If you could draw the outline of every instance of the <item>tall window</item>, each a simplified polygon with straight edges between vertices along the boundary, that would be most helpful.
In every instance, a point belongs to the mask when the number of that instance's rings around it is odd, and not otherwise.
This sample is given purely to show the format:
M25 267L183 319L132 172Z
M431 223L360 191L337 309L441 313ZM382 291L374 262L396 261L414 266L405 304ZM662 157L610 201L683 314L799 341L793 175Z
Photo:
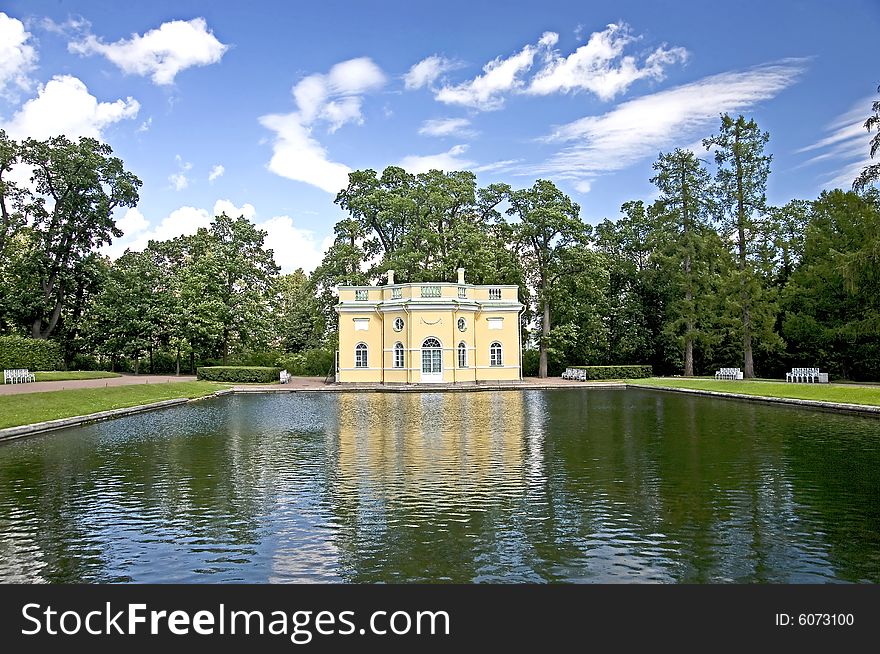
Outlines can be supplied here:
M355 368L367 368L368 366L367 346L363 343L358 343L355 348Z
M368 291L359 289L355 291L355 301L364 301L368 300Z
M401 342L397 342L394 346L394 355L393 368L404 368L404 348Z
M422 345L422 372L426 374L436 374L442 372L442 351L440 342L435 338L427 338Z
M468 368L467 355L467 348L466 343L463 341L458 344L458 364L459 368Z
M491 344L490 349L490 366L503 366L502 347L500 343L496 341Z
M489 288L489 300L501 300L501 288Z

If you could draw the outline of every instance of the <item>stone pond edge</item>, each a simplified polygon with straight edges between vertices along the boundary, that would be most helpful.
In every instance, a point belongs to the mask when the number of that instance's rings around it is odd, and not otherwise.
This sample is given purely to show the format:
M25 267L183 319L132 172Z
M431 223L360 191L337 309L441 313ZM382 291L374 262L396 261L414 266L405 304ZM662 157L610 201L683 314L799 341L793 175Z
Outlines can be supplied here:
M199 398L177 398L136 406L116 409L78 416L0 429L0 442L38 434L180 405L233 394L276 393L311 393L366 392L383 393L432 392L477 392L511 390L556 390L569 388L629 389L656 390L686 394L748 401L757 403L790 405L838 413L866 415L880 418L880 406L761 396L705 390L658 386L636 383L610 382L606 383L586 383L582 386L571 385L535 384L524 386L515 384L433 388L422 386L418 387L332 386L324 388L300 389L277 387L238 387L220 390Z

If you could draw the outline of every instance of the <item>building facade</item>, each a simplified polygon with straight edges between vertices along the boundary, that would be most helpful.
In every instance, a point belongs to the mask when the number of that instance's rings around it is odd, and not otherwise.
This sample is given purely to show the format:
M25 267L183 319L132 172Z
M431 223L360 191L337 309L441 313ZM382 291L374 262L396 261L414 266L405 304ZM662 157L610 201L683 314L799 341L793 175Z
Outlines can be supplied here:
M522 379L520 314L524 307L518 300L518 287L511 285L471 285L464 282L464 269L458 269L458 283L432 283L394 284L394 271L388 271L388 286L342 286L338 288L339 348L336 354L336 381L344 383L427 384L443 384L518 381Z

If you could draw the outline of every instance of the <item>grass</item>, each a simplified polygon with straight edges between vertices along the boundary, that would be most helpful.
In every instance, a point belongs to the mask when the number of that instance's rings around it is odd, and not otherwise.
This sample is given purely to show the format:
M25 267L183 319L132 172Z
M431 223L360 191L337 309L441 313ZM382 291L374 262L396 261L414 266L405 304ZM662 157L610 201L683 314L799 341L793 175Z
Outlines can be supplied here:
M221 389L228 388L228 384L197 381L150 384L40 392L0 396L0 429L57 419L84 415L108 410L142 405L169 399L203 397Z
M101 371L57 371L53 372L35 372L36 382L49 381L58 381L81 380L110 378L122 376L118 373Z
M725 392L768 397L797 399L880 406L880 387L863 387L839 384L799 384L774 381L741 381L688 378L654 378L630 380L630 384L639 384L659 387L678 388Z

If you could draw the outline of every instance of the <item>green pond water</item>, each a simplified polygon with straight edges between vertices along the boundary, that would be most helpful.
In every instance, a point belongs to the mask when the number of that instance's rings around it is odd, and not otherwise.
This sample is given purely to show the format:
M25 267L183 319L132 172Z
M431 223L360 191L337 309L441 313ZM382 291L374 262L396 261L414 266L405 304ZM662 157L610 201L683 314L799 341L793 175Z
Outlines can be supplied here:
M880 420L655 391L651 390L573 390L403 394L377 393L237 395L0 444L0 582L808 582L880 582Z

